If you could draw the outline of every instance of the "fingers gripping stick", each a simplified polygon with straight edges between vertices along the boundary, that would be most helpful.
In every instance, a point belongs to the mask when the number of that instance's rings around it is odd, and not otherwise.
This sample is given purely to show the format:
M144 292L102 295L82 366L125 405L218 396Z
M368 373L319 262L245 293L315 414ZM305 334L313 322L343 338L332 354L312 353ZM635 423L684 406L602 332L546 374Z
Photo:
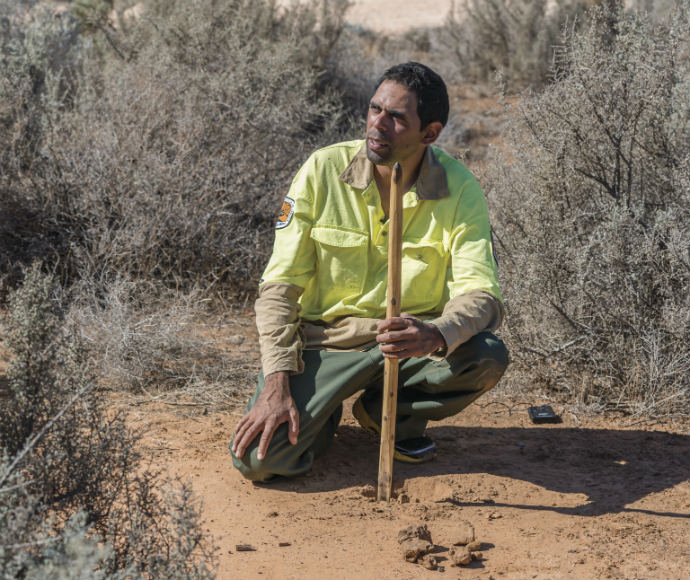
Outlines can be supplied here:
M391 497L397 402L399 359L385 358L384 365L383 406L381 421L381 435L377 500L382 501L389 501ZM390 226L388 252L387 318L400 317L401 285L402 223L402 196L399 190L402 185L402 170L400 164L396 163L393 169L390 190Z

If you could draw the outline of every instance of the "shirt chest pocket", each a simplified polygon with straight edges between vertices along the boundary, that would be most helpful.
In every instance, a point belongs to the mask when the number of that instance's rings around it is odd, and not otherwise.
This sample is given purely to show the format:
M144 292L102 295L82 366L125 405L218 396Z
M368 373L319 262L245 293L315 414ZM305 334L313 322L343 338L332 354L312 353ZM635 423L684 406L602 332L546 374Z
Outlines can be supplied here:
M319 292L324 298L327 293L329 301L338 300L354 294L358 295L362 292L368 266L368 252L369 238L367 234L358 231L338 229L329 227L318 226L311 229L310 237L314 242L317 261L317 269L316 276L319 287Z
M435 306L441 300L447 267L446 260L447 256L442 243L433 241L403 241L402 250L402 261L401 284L403 308L407 310L423 309Z

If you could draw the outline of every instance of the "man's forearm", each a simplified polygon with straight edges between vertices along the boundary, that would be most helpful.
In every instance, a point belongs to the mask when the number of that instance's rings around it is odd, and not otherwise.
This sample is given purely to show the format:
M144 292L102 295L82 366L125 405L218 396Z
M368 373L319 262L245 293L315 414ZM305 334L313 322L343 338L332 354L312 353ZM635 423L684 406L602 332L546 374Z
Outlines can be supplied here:
M299 373L303 372L302 349L302 343L299 332L300 321L298 299L304 289L294 285L285 283L269 283L261 286L258 298L255 303L256 320L262 357L262 368L265 377L279 371L286 371L292 373Z

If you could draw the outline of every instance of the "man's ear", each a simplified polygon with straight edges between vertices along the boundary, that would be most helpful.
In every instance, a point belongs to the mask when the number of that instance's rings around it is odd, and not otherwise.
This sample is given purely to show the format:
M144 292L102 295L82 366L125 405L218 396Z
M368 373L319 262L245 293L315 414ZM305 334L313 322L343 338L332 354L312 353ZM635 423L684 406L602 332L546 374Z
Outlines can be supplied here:
M423 131L422 144L427 145L433 144L438 138L443 128L443 126L439 121L429 123Z

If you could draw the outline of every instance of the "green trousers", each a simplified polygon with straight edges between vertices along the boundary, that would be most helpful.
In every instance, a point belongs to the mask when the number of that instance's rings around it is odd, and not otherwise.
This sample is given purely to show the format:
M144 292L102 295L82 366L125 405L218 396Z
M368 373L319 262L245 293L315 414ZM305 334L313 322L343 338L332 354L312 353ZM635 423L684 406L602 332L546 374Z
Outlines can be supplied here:
M264 459L260 461L256 458L259 436L252 442L241 459L233 456L233 462L246 478L255 481L265 481L277 475L292 477L303 474L311 468L313 461L327 450L333 438L342 414L342 401L360 391L365 410L380 424L384 358L377 346L362 352L338 352L319 350L307 350L302 353L306 371L290 377L291 394L299 411L299 427L298 444L289 443L287 422L276 429ZM400 360L399 372L398 411L396 425L396 439L401 440L422 435L429 420L439 420L456 414L498 383L508 364L508 353L503 343L491 333L485 332L477 335L459 347L442 361L433 361L425 357ZM252 407L265 385L260 373L257 391L249 402L247 410Z

